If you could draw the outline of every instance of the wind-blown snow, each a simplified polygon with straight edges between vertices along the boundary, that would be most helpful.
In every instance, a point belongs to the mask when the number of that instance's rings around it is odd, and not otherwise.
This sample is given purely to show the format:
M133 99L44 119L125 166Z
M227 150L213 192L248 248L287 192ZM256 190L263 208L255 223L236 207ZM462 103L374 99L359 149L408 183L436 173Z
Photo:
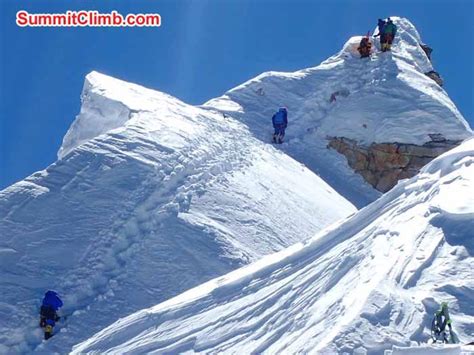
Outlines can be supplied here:
M424 345L415 345L411 346L403 347L394 346L391 350L386 350L383 355L472 355L474 352L474 346L467 346L448 344L438 344L428 345L422 344Z
M327 147L327 136L346 136L362 143L393 142L423 144L433 132L454 140L472 136L472 131L442 88L422 73L433 69L418 44L421 36L406 19L395 18L400 30L391 53L374 53L371 59L361 60L354 51L361 37L350 38L341 52L316 67L292 73L267 72L198 107L190 106L168 95L92 72L86 77L80 113L65 136L55 164L0 192L0 352L64 352L119 318L161 302L203 282L257 260L256 264L204 285L149 310L142 311L123 320L79 346L76 351L95 349L117 351L235 351L343 351L361 346L376 351L386 348L386 343L404 345L410 340L425 340L426 310L432 312L439 297L452 301L456 329L465 340L472 332L472 276L469 272L473 245L466 235L472 228L472 192L471 142L431 164L416 178L405 182L343 224L337 224L307 242L260 260L264 256L300 241L357 210L345 197L360 208L381 195L350 169L344 157ZM67 320L59 323L59 334L42 344L37 315L42 292L51 287L64 296ZM281 152L269 143L271 116L280 104L288 106L290 123Z
M66 136L59 154L61 159L46 169L0 192L0 348L0 352L66 352L76 343L87 338L119 318L174 296L187 289L308 237L329 224L357 210L310 170L288 156L254 138L242 123L218 113L187 105L169 96L93 72L86 77L81 112ZM38 326L39 303L46 289L54 289L63 295L67 320L59 323L60 333L41 346L42 333Z
M413 346L413 342L428 341L431 317L441 301L449 302L454 329L463 343L471 340L474 333L474 275L472 269L474 262L474 247L472 235L474 218L474 138L458 147L434 160L415 177L400 183L383 197L345 221L336 224L319 233L308 242L297 244L276 254L268 256L255 263L208 282L154 307L136 313L117 322L74 348L73 353L218 353L248 354L253 353L339 353L356 351L360 353L380 353L394 345Z
M363 207L381 195L349 168L344 157L327 148L327 136L351 138L363 144L396 142L420 145L431 140L429 134L441 133L446 139L461 140L472 136L472 131L445 91L423 73L434 69L419 44L422 40L416 29L407 19L392 17L399 28L391 52L374 51L370 59L361 59L357 50L361 37L357 36L349 39L340 52L317 66L292 73L272 72L264 73L229 91L221 97L208 101L205 106L215 108L234 116L246 123L255 135L264 141L269 141L272 131L269 120L277 107L283 105L289 108L289 125L287 131L287 142L281 149L307 166L358 207ZM335 102L330 102L332 93L337 93ZM378 49L378 38L374 41Z

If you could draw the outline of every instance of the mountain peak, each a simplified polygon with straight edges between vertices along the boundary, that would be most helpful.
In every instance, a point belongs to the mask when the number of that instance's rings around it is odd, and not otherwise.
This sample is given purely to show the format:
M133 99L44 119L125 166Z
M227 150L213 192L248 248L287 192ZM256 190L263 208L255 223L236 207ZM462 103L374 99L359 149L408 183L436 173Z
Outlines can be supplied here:
M0 328L9 330L0 335L0 354L6 346L9 352L29 352L61 353L118 318L171 297L191 287L295 243L355 211L355 207L302 164L255 138L244 124L213 110L188 105L168 95L93 72L87 76L84 86L81 111L65 137L59 160L44 170L0 192L0 275L3 304L14 305L16 317L9 317L11 307L0 307ZM23 322L37 312L38 300L46 289L54 289L62 295L68 317L67 330L44 343L36 322ZM37 267L47 260L47 270Z
M58 158L62 158L78 146L100 135L123 126L129 121L135 112L150 112L159 111L171 107L184 105L181 101L167 94L130 83L93 71L86 76L81 97L82 104L80 112L64 137L62 145L58 152Z
M392 53L398 60L403 60L416 68L420 72L423 74L432 70L434 70L432 64L420 45L422 42L421 37L416 28L408 19L394 16L390 18L397 27L397 31L395 41L398 44L393 46ZM330 58L331 62L335 59L341 59L354 58L359 59L360 55L357 49L361 40L364 36L352 36L344 45L341 51L335 56ZM380 37L369 37L375 46L372 52L374 53L381 50L380 45ZM378 35L378 30L377 27L372 31L372 35Z
M125 352L228 352L237 349L242 353L323 351L344 352L362 344L372 352L380 351L387 342L403 344L413 339L424 340L422 318L436 309L435 298L447 298L453 305L453 317L463 339L468 338L472 316L471 285L473 202L466 198L472 190L473 140L440 157L435 158L473 133L443 89L425 73L432 68L415 28L405 19L393 18L400 29L390 52L381 53L376 47L370 58L360 58L354 49L361 36L350 39L339 53L316 67L290 73L266 72L202 106L190 106L171 96L95 72L86 75L81 110L65 136L55 164L0 192L0 275L2 294L0 317L0 352L24 352L65 353L75 344L89 339L74 350ZM51 340L44 342L37 322L27 321L38 312L38 301L46 289L56 289L63 297L67 321ZM273 133L272 116L281 104L287 106L289 123L283 144L270 144ZM89 337L120 318L132 314L97 335ZM168 299L172 299L147 311L133 313ZM228 272L257 260L261 260L224 277ZM203 285L179 296L171 298L206 281ZM409 180L429 161L436 159Z
M393 17L393 21L398 28L391 51L381 52L378 37L370 39L374 43L370 57L362 59L357 49L362 37L357 35L349 39L340 51L317 66L290 73L266 72L230 90L221 97L208 101L205 105L234 116L245 122L256 136L265 141L271 133L270 119L275 109L283 103L288 109L287 145L281 147L284 151L317 172L325 179L330 179L338 191L358 206L372 194L368 191L363 192L361 184L354 181L355 190L347 186L347 179L353 179L349 170L342 171L340 180L334 177L333 171L340 168L346 157L351 170L362 176L366 183L380 191L386 192L401 179L414 176L427 161L424 157L435 157L472 135L472 130L440 84L423 44L420 35L413 24L405 18ZM345 140L351 144L341 147L342 161L331 155L330 159L320 159L328 156L327 147L334 148L333 139ZM380 144L384 155L374 163L370 159L373 149L380 150ZM401 151L409 152L402 158L397 154ZM420 154L411 154L413 149L418 150ZM338 161L338 167L329 162ZM312 157L307 154L310 149L313 153ZM447 142L443 148L441 141Z

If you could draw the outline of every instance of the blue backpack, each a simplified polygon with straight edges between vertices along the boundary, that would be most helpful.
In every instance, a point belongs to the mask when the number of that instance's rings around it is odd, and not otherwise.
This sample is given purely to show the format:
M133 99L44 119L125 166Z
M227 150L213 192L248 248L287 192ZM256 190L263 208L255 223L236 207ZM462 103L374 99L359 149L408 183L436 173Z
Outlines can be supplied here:
M276 125L282 125L282 124L286 125L287 123L287 113L286 109L282 108L280 108L278 112L273 116L273 124Z
M58 294L54 291L50 290L46 292L41 305L53 308L56 311L63 306L63 303Z

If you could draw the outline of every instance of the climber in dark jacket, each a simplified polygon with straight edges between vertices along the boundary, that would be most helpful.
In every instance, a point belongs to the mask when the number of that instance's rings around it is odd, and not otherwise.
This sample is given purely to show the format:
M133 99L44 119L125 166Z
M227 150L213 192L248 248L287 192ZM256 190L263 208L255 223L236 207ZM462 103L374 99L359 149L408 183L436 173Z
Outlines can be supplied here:
M274 127L273 142L276 143L281 144L285 135L285 130L287 126L288 122L287 115L287 108L285 107L281 107L278 112L273 115L272 119L273 127Z
M380 36L380 44L382 51L384 48L385 40L384 31L386 23L387 22L381 19L378 19L378 34L373 37L377 37Z
M42 327L44 331L44 337L46 340L52 337L55 324L60 318L56 312L64 305L58 294L54 291L49 290L45 293L40 310L40 327Z

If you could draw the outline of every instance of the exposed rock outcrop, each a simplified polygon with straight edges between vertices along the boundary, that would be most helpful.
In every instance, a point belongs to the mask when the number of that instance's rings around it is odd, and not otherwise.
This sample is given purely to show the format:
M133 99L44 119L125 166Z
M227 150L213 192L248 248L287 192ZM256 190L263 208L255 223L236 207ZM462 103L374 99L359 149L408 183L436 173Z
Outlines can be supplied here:
M434 71L430 71L424 74L436 82L439 86L443 86L444 82L442 78L438 72Z
M420 46L423 50L430 61L431 61L431 54L433 50L432 48L425 44L421 43L420 42Z
M374 143L368 146L359 145L357 141L342 137L329 137L328 148L332 148L344 155L347 159L349 166L364 178L368 183L381 192L386 192L396 185L399 180L412 177L418 173L421 168L436 157L460 144L461 141L451 141L443 139L440 134L434 134L435 139L420 146L415 144L393 143Z
M441 76L437 71L432 70L424 74L436 82L439 86L443 86L444 82ZM422 48L430 62L432 61L431 55L433 51L433 49L427 45L422 43L419 43L420 47Z

